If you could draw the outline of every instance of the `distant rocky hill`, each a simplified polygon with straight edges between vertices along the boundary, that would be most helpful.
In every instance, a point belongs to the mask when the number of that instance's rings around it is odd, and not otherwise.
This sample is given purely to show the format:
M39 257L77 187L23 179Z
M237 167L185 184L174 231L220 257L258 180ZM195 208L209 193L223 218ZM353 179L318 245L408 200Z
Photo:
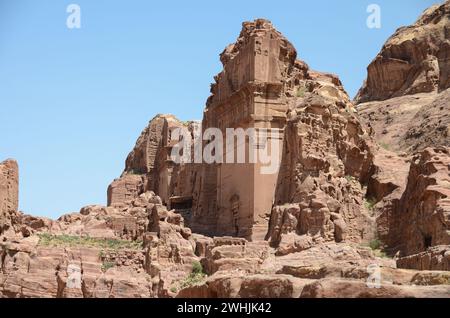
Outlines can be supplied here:
M349 98L337 76L311 70L306 63L298 59L296 49L269 21L262 19L244 23L236 42L228 46L220 56L224 68L214 79L202 122L181 122L172 115L156 115L143 131L126 160L124 172L108 187L108 206L88 206L55 221L18 212L18 169L16 161L0 163L0 297L7 297L325 297L450 297L450 146L442 126L448 125L448 65L446 58L449 1L445 5L429 8L414 26L400 29L388 42L369 68L368 79L358 95L355 106ZM270 140L280 144L280 167L272 174L261 174L262 163L234 163L176 162L170 154L180 141L175 131L181 128L192 134L211 128L251 128L279 133ZM271 152L273 144L258 138L254 144L244 138L245 145ZM213 144L215 139L205 139L201 145Z
M447 0L444 4L431 7L424 12L414 25L399 28L387 41L380 52L367 68L368 72L367 79L356 97L356 102L360 103L420 93L442 91L450 87L449 64L450 45L449 34L450 4Z
M384 147L394 151L404 151L410 153L434 146L450 146L450 76L449 72L450 66L450 2L446 0L444 4L434 6L425 11L414 25L400 28L385 44L381 51L369 66L367 79L355 99L359 113L364 123L372 128L375 137Z
M409 255L422 252L415 256L408 256L408 261L400 261L397 265L425 269L441 257L446 258L448 254L444 249L432 249L432 246L449 243L450 209L449 203L450 185L450 91L449 87L450 21L450 0L443 4L434 6L426 10L414 25L400 28L386 43L380 52L368 68L368 77L355 100L359 116L363 124L380 146L393 159L383 160L382 167L393 167L389 174L397 180L391 182L391 188L395 184L396 188L390 195L383 198L376 194L378 204L374 207L378 214L377 220L378 234L392 252L400 251L401 255ZM411 165L406 180L404 179L405 165ZM404 158L405 162L396 164L394 158ZM388 177L388 173L383 172L379 174ZM432 252L424 252L430 247Z

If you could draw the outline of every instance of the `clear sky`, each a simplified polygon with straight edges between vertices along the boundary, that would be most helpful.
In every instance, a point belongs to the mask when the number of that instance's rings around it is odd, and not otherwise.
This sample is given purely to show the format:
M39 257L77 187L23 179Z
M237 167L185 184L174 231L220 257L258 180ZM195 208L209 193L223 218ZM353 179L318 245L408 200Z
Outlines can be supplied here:
M338 74L352 98L366 77L366 67L379 51L384 42L398 27L413 23L424 9L441 0L352 0L234 1L187 1L17 0L0 0L0 161L11 157L18 160L20 168L20 208L27 213L55 218L68 212L79 211L80 207L90 204L105 204L107 185L123 171L125 159L140 133L150 119L158 113L171 113L183 120L200 119L213 77L222 68L218 56L227 44L234 42L240 31L242 22L260 17L269 19L297 48L299 58L307 62L313 69ZM368 4L377 3L381 9L381 29L369 29L366 24ZM81 29L68 29L66 8L73 2L81 7Z

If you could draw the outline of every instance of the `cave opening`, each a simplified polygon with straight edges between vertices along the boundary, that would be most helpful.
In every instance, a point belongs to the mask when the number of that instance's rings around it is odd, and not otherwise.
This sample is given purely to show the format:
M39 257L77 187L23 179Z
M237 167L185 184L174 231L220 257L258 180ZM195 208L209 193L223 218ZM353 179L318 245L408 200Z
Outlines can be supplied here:
M432 246L432 236L428 235L424 236L424 245L425 249L427 249Z

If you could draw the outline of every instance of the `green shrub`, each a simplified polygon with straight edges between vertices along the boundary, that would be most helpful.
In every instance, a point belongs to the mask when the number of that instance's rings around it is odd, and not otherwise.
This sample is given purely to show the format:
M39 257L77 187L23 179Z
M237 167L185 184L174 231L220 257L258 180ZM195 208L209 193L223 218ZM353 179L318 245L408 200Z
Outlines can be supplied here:
M115 262L105 261L104 263L103 261L102 267L103 268L101 268L103 272L105 272L109 269L115 267Z
M204 280L206 276L205 274L194 274L192 273L182 281L180 285L180 289L183 289L188 287L195 286L201 284Z
M355 179L354 177L350 175L346 175L345 178L348 182L352 182L356 180Z
M196 261L194 261L192 265L192 274L203 274L204 272L203 273L203 268L200 262Z
M52 235L48 233L41 233L43 234L38 234L39 238L39 245L44 246L62 247L67 246L71 247L76 246L82 246L93 247L116 250L125 249L142 249L142 241L131 241L116 239L94 238L87 236L86 237L66 235L67 234L59 235Z
M367 209L371 211L372 209L373 211L374 207L376 204L377 203L375 199L373 198L366 198L364 204Z
M378 250L381 248L381 244L382 245L380 240L378 239L374 239L369 242L370 249L371 248L373 250Z
M204 273L203 268L200 262L196 261L194 261L192 265L192 271L180 284L180 289L182 289L193 286L201 284L203 282L207 275Z
M133 169L135 168L131 169L127 172L130 174L135 175L141 175L145 173L139 169Z

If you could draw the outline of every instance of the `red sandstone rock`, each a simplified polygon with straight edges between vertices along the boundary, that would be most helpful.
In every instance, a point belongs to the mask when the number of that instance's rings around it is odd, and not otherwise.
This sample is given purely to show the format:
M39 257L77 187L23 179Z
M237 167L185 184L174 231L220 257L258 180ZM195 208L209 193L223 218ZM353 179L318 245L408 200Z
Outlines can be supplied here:
M387 218L388 230L386 241L388 245L401 251L403 257L424 251L429 247L437 245L445 245L450 244L450 200L450 148L427 149L413 157L406 187L400 199L394 201L392 210Z
M427 249L426 251L415 254L410 255L397 259L397 267L402 268L421 270L437 270L450 271L450 246L441 245L439 246L434 246Z
M111 183L108 189L108 206L117 206L126 205L138 197L144 190L144 183L143 178L139 175L131 174L127 174Z
M12 228L14 224L18 209L18 166L16 161L12 160L7 160L0 163L0 235L10 235L15 233L14 229Z
M356 99L358 103L376 100L381 100L404 95L448 89L449 82L448 78L449 66L448 57L449 53L448 28L450 24L450 2L446 1L443 5L436 5L426 10L413 26L399 28L394 35L390 37L383 47L381 51L368 67L368 74L366 82L360 90Z
M166 297L173 281L183 279L189 274L194 261L198 259L195 255L195 243L192 238L190 230L183 227L183 219L161 205L160 213L164 218L158 219L157 232L151 233L147 232L151 220L148 211L155 211L151 206L160 201L153 193L145 193L134 203L141 206L146 202L148 206L132 216L130 212L140 208L130 205L121 211L113 207L89 206L81 209L81 213L66 215L48 225L48 234L66 241L57 246L43 245L45 241L36 234L30 236L0 243L0 296L5 297ZM74 267L80 274L80 285L73 287L69 281ZM127 240L134 243L134 248L123 248L115 247L114 242L121 243L117 240ZM114 245L103 247L97 246L103 239ZM84 241L74 242L77 237L90 238ZM144 244L139 246L138 240L144 238Z
M382 148L390 151L412 153L423 150L427 147L450 146L450 133L449 129L450 121L450 88L438 94L434 93L423 93L392 98L382 101L375 101L359 104L357 107L359 116L361 120L376 139Z
M331 278L317 281L305 286L300 297L303 298L425 298L450 298L450 286L436 286L432 287L412 286L401 286L390 284L383 284L378 288L369 288L365 282L337 279Z
M204 261L205 269L208 274L212 274L219 271L227 271L238 270L250 273L255 273L259 271L261 265L269 255L269 247L267 242L248 242L244 239L239 239L228 237L223 238L215 238L212 245L210 243L206 252Z
M449 91L434 93L448 87L448 41L442 37L442 27L448 26L448 2L426 12L413 27L400 29L388 42L369 68L368 82L360 91L358 102L400 96L383 102L372 102L359 106L359 118L337 75L311 71L305 62L297 60L295 47L267 21L262 19L245 23L236 42L227 47L221 55L223 70L215 78L204 114L203 128L216 127L268 128L281 132L282 153L280 171L267 177L259 173L260 164L242 165L176 164L169 156L176 141L172 136L174 129L186 126L192 134L197 122L182 123L171 115L157 115L145 128L127 159L124 173L108 187L108 206L88 206L54 221L17 213L17 163L10 161L0 164L0 297L344 297L449 297L449 238L450 150L444 147L424 150L412 158L377 147L373 140L383 135L400 150L414 151L433 142L446 146L448 142L446 110ZM401 252L401 258L393 260L363 245L377 237L389 253ZM380 289L368 288L369 266L377 266L381 275ZM45 240L60 237L59 246L45 245ZM200 261L205 273L191 273ZM417 33L416 43L409 38L412 31ZM427 95L402 95L433 91ZM258 140L257 147L268 147ZM110 244L99 248L99 242Z
M372 236L370 228L373 222L365 210L363 204L365 192L361 185L370 176L374 154L374 149L369 136L357 119L345 106L343 100L323 96L314 91L297 100L297 105L286 127L282 162L276 189L275 204L272 214L267 238L275 245L280 241L280 235L290 232L337 241L348 240L359 242Z
M227 274L223 273L209 277L205 284L197 286L193 286L182 290L177 296L181 298L293 298L299 296L303 286L310 281L298 279L287 275L255 275L245 276L241 274Z

